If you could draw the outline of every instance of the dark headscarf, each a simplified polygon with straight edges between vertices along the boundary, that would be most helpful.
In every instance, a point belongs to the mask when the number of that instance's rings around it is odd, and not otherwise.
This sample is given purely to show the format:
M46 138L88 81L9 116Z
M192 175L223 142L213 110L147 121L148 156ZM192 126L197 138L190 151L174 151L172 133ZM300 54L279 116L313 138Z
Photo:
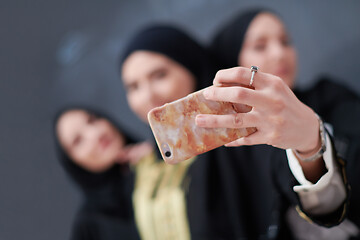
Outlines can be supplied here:
M142 50L150 51L162 54L179 63L191 72L196 79L196 91L212 84L212 81L215 75L215 68L212 64L210 59L205 49L201 46L192 38L183 31L175 27L163 25L154 26L148 27L140 31L130 40L128 45L126 46L120 61L120 69L127 58L135 51Z
M222 68L229 68L238 66L238 56L241 49L243 45L244 38L248 28L253 19L260 13L265 12L273 12L266 9L256 9L243 12L223 25L217 33L216 33L210 46L210 51L218 61L218 65Z
M196 161L189 167L186 179L190 179L190 183L186 192L186 206L191 235L192 239L247 239L260 239L260 234L265 234L270 212L270 207L272 203L272 189L268 168L270 162L269 157L271 148L266 146L230 148L221 147L197 156ZM182 32L172 27L159 26L147 28L135 35L125 50L121 60L121 66L130 54L138 50L147 50L163 54L176 61L192 72L198 80L197 89L211 85L215 72L210 57L201 46Z
M104 208L114 212L119 211L123 214L128 215L131 208L122 207L132 203L126 198L132 190L133 178L128 165L115 165L105 172L95 173L88 171L74 163L61 145L57 136L56 127L58 121L61 115L66 112L72 110L83 110L89 113L106 119L118 129L125 138L127 144L136 142L111 118L100 112L87 107L67 107L58 112L56 115L54 123L54 134L57 153L61 164L64 168L66 172L70 177L80 188L84 194L86 202L94 207L105 209Z

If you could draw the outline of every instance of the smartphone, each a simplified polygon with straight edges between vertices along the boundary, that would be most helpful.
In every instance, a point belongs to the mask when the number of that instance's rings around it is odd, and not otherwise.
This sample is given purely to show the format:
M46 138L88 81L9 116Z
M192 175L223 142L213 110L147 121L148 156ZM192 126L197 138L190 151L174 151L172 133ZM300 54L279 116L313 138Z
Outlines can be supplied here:
M226 128L206 128L198 127L195 123L195 117L199 114L215 114L222 115L248 111L252 108L244 105L242 108L236 107L233 103L206 100L203 95L203 89L178 100L153 109L148 114L148 120L157 143L163 158L166 163L175 164L216 148L240 138L248 135L256 131L256 128L240 128L236 129Z

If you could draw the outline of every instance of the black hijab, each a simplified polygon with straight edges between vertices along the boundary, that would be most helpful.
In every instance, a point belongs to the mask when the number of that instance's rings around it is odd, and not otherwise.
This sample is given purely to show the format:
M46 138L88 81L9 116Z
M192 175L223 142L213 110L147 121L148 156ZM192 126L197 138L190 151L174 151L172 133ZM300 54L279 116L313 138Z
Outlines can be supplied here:
M190 181L189 188L185 188L187 207L187 213L192 239L240 239L246 237L253 240L261 233L265 232L267 220L257 219L258 213L268 212L268 195L266 191L268 181L264 156L268 155L267 149L260 147L251 152L248 147L238 148L229 148L221 147L200 155L189 168L186 179ZM193 73L197 81L197 89L211 85L216 69L208 53L186 34L175 28L167 26L158 26L144 29L134 36L125 50L121 59L121 66L130 54L138 50L147 50L163 54L176 61ZM252 161L255 157L258 161Z
M211 85L217 69L210 58L207 50L186 33L182 30L173 26L165 25L153 25L144 28L138 32L133 36L125 47L120 59L120 71L123 64L130 55L136 51L144 50L162 54L182 65L194 75L196 83L196 91ZM159 161L162 158L158 148L154 149Z
M222 182L223 198L230 222L228 224L229 229L234 239L267 239L266 235L270 234L267 229L272 220L271 215L275 214L273 206L274 206L275 193L270 171L271 163L270 159L273 149L271 146L263 145L245 146L234 148L226 148L222 147L204 154L199 158L206 158L210 163L209 159L218 158L217 165L219 173L223 176L218 181ZM253 19L260 13L265 12L273 12L266 9L254 9L240 13L222 26L215 35L208 50L220 69L229 68L238 66L238 56L243 44L246 32Z
M334 132L333 139L339 155L339 148L341 155L348 157L348 169L359 169L359 165L357 160L353 154L359 151L359 145L357 140L350 141L356 135L353 124L344 124L347 115L351 112L352 116L347 119L356 119L354 111L359 102L358 96L342 86L333 82L327 77L320 79L314 87L305 91L294 90L295 95L304 103L310 107L322 117L325 122L329 123L333 126ZM272 169L272 174L276 187L276 194L282 197L275 200L275 206L278 205L271 213L271 222L277 225L269 226L269 230L273 228L275 233L280 234L289 234L285 221L284 215L288 207L292 205L299 205L299 198L293 190L293 186L298 184L290 170L283 150L273 148L272 152L265 154L259 154L257 159L271 160L271 164L267 163L267 167ZM246 32L253 19L260 13L264 12L275 13L267 9L256 9L239 14L216 33L210 46L210 49L219 62L222 68L228 68L238 66L238 57L242 47ZM360 211L355 204L351 206L351 202L359 202L359 194L355 192L350 199L350 204L349 219L359 225L359 216L355 214ZM356 183L357 179L352 174L357 171L349 171L349 182ZM266 181L271 179L267 176L257 188L264 190L261 186L266 184ZM249 229L259 223L258 219L254 218L254 224L249 225ZM252 146L250 150L262 147L260 146ZM261 201L253 205L256 206L261 206ZM332 222L331 218L328 218L325 223ZM245 180L251 179L251 175L243 179ZM263 170L263 166L259 165L259 170ZM268 231L269 236L276 236ZM268 149L272 147L264 147L264 150ZM269 159L267 155L274 155ZM256 216L256 214L250 214L249 216ZM288 237L277 239L290 239ZM349 127L350 132L345 131ZM252 158L254 163L256 158ZM256 195L253 199L258 199ZM314 216L312 220L317 220Z
M98 173L94 173L84 169L73 162L73 161L65 151L61 145L57 136L56 127L58 121L61 115L66 112L72 110L82 110L108 120L125 136L126 144L135 143L134 139L128 134L111 118L105 114L87 107L67 107L58 112L55 117L54 126L54 135L57 153L59 159L66 172L81 190L85 197L85 203L93 208L101 209L114 213L118 212L123 216L131 216L131 206L127 206L131 203L131 199L127 199L132 190L133 181L133 177L128 165L115 165L104 172Z
M191 72L196 79L196 90L198 90L210 86L215 75L216 70L209 57L206 50L196 42L196 41L183 31L173 26L161 25L156 25L145 28L134 35L127 46L126 46L120 61L120 68L128 57L135 51L142 50L150 51L162 54L179 63Z
M222 26L218 32L214 36L210 46L210 50L213 55L218 62L221 69L234 67L238 66L238 56L241 49L243 45L244 38L248 28L253 19L260 13L264 12L268 12L272 13L272 11L265 9L252 9L244 12L238 15Z

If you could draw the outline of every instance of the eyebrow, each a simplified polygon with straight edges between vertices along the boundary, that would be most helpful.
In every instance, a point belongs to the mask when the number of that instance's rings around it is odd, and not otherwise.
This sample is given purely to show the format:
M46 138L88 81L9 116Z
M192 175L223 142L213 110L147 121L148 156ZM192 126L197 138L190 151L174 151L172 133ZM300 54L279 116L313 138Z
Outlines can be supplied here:
M251 39L251 41L264 41L268 38L266 36L262 35L261 36L257 36L257 37Z

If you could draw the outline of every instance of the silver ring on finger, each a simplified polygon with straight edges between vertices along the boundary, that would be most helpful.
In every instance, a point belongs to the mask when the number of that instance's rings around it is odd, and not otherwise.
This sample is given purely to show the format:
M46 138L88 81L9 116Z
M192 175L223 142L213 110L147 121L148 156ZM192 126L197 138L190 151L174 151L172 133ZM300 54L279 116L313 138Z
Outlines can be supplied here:
M255 73L260 69L256 66L251 66L251 70L250 68L252 74L251 77L249 86L252 87L253 87Z

